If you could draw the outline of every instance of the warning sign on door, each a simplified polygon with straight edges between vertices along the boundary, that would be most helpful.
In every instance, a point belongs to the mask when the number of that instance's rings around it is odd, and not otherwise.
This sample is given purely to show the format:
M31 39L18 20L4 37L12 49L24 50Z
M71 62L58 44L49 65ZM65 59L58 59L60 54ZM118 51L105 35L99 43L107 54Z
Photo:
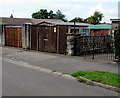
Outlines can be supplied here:
M56 32L56 27L54 27L54 32Z

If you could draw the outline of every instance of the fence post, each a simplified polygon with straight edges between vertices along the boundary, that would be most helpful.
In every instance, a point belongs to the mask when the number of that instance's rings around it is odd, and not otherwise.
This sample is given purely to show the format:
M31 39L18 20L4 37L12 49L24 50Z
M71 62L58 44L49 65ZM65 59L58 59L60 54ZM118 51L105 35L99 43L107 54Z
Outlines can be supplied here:
M92 59L96 58L94 56L94 54L95 50L94 52L95 44L95 40L93 35L93 54Z
M76 35L74 35L74 40L73 49L73 53L74 51L73 55L76 56L77 52L76 54L77 50L76 52L76 46L77 42Z
M61 27L57 26L57 53L59 53L59 44L60 44L59 42L60 38L59 40L60 34L59 35L60 31L60 28Z

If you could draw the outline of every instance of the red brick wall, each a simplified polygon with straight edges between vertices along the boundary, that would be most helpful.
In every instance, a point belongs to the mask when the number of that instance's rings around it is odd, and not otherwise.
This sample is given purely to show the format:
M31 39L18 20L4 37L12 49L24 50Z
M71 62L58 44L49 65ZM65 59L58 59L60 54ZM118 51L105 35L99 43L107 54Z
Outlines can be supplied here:
M90 30L90 35L93 35L91 36L96 35L109 35L110 30L100 29L102 30L97 29L99 30L96 29L94 30Z

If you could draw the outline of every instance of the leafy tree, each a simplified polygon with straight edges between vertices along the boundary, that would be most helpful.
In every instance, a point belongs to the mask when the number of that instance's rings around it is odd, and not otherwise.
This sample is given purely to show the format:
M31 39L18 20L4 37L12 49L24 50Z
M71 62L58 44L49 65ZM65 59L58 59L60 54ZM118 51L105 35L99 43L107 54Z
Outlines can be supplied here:
M51 9L48 13L47 9L40 9L39 11L32 14L32 18L39 19L49 19L47 18L52 19L60 19L64 21L66 21L68 20L64 17L66 17L59 9L55 14Z
M55 15L51 9L49 13L48 16L49 14L48 18L53 19L55 18Z
M99 24L103 17L105 17L102 15L104 14L98 11L95 11L94 15L89 17L85 19L85 22L92 24Z
M67 17L59 10L56 12L55 19L60 19L66 22L68 20L64 17Z
M47 9L39 9L41 10L32 14L32 18L39 19L48 19L48 18L52 19L56 16L55 15L52 10L49 12L48 13Z
M75 17L74 19L70 20L70 22L80 22L84 23L85 22L84 19L83 19L79 17Z

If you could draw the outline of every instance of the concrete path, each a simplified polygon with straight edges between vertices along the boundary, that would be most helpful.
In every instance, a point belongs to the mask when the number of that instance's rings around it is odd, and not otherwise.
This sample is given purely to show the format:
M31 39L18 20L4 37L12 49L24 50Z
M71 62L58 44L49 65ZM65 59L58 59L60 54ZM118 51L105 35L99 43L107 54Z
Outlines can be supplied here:
M13 48L9 47L6 47L2 48L2 56L3 58L12 59L17 61L21 61L26 62L33 65L38 66L49 69L54 70L58 70L56 71L70 73L82 70L85 71L94 71L98 70L102 71L106 71L118 73L118 64L116 64L112 62L105 62L105 60L101 61L100 59L94 59L94 60L90 58L86 58L86 59L82 57L78 57L62 55L58 54L48 53L33 51L24 51L21 49Z

